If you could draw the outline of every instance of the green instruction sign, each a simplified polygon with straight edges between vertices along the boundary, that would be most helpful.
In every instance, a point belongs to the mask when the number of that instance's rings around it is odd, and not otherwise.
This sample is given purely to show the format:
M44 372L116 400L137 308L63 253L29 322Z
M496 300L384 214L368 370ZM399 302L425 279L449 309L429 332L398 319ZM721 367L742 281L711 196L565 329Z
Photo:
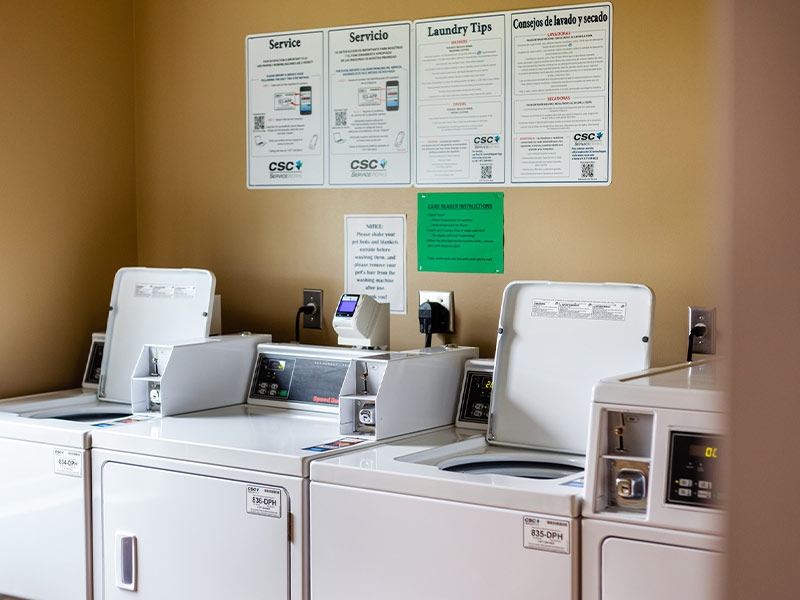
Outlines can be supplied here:
M417 227L418 271L437 272L485 273L504 273L503 228L504 224L503 201L503 192L480 193L418 193L418 222Z

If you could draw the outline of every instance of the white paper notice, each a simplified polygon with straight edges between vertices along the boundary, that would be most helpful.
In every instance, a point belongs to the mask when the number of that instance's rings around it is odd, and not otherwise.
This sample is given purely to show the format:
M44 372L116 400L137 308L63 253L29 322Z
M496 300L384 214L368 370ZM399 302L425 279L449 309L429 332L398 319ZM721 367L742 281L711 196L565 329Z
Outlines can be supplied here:
M511 13L511 57L512 95L511 99L512 171L511 182L521 184L610 184L610 174L612 6L608 3L541 9Z
M373 187L390 185L411 186L410 129L411 122L410 99L411 22L401 22L328 30L329 78L329 156L329 184L352 187L365 186Z
M505 182L506 28L506 14L495 14L415 21L416 43L416 88L417 94L416 133L416 183L423 185L449 185L500 184Z
M371 295L380 302L389 302L391 314L406 314L406 215L345 215L345 292Z
M248 115L248 187L311 187L324 185L324 145L323 134L324 32L320 30L250 36L247 40Z

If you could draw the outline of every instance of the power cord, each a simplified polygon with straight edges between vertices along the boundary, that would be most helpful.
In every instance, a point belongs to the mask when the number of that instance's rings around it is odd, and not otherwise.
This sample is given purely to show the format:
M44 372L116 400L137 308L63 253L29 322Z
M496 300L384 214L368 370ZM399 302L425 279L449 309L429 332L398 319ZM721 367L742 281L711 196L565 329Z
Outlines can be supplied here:
M705 335L707 330L707 326L702 323L698 323L691 328L689 333L688 342L687 362L692 362L692 351L695 338L701 338Z
M425 348L430 347L433 333L449 333L449 310L441 304L437 302L425 302L419 306L419 313L420 333L425 333Z
M311 315L316 314L318 308L315 303L308 303L298 309L296 316L295 327L295 342L300 343L300 318L301 314Z

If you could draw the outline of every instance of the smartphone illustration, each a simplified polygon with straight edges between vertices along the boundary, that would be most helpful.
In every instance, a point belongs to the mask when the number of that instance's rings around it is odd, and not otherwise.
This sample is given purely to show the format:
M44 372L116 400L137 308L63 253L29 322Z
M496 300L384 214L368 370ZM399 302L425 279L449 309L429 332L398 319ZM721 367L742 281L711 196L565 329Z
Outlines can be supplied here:
M391 80L386 82L386 111L397 111L399 108L399 80Z
M394 146L398 148L402 146L403 140L404 142L405 133L404 131L400 131L397 135L395 140L394 142Z
M311 86L300 86L300 115L309 115L312 113Z
M311 139L309 145L309 150L314 150L317 144L318 140L318 134L314 134Z

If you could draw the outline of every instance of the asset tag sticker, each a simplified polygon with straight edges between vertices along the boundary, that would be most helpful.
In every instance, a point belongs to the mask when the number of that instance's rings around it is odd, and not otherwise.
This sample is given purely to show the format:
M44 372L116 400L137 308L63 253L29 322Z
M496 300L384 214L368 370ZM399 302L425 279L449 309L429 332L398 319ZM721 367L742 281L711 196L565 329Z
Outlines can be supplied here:
M54 473L76 477L82 477L82 466L83 458L80 451L54 448Z
M278 488L259 486L247 486L247 513L277 518L281 518L281 490Z
M533 549L566 554L570 554L570 525L568 521L532 516L523 516L523 546L528 549Z
M624 321L626 317L626 302L620 302L547 299L533 298L531 317L558 318L563 318L587 320Z

